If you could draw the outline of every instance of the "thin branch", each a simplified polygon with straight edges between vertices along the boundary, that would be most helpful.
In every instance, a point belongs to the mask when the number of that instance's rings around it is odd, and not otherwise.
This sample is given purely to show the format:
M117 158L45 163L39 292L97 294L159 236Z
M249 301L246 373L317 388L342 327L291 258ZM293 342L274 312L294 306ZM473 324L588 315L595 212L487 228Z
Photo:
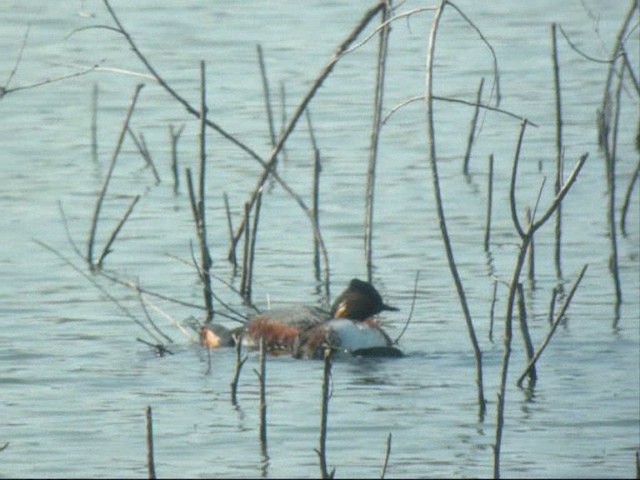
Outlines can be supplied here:
M463 286L456 266L450 239L448 233L439 181L435 141L435 133L433 107L433 68L436 36L438 27L444 7L449 1L442 0L435 13L429 37L426 66L425 94L427 135L428 145L428 156L431 167L436 207L439 220L439 224L449 266L460 301L476 361L476 382L478 390L478 402L480 418L486 411L486 403L483 390L482 369L482 354L477 339Z
M397 344L406 331L411 321L414 310L417 297L418 284L420 273L417 269L414 284L414 288L412 297L412 301L409 313L403 329L393 343Z
M136 87L121 130L114 151L106 178L97 200L88 241L87 261L91 268L95 267L93 260L93 251L99 215L114 168L124 140L124 138L140 92L144 85L139 83Z
M151 406L147 406L146 412L147 454L147 459L148 475L150 479L156 479L155 463L154 459L153 436L153 428L152 411Z
M518 120L522 122L526 119L529 125L537 128L539 125L529 120L524 117L503 109L483 104L479 104L467 100L433 95L431 99L438 101L453 103L457 103L474 107L478 107L489 111L493 111L510 117ZM417 96L411 97L392 108L382 121L383 126L389 120L391 116L404 107L415 102L424 101L424 95L419 95Z
M111 253L111 247L116 238L124 224L126 222L140 198L140 195L136 195L123 216L112 233L102 252L96 265L98 269L102 268L104 260L109 253Z
M384 480L386 473L391 450L392 433L389 433L387 438L385 454L385 458L381 472L381 474L380 478Z
M517 381L517 385L520 387L525 377L535 370L535 364L549 343L558 326L563 318L570 304L574 294L582 279L589 265L585 264L580 273L576 281L571 289L563 306L553 323L545 339L534 355L530 358L527 366Z
M512 169L512 173L510 185L510 208L512 220L515 228L520 238L523 238L525 234L523 230L518 217L515 196L517 173L518 164L519 164L520 153L524 135L528 121L526 119L521 123L521 127L519 135Z
M365 262L368 282L372 282L373 268L373 249L372 245L373 233L374 200L375 182L381 126L384 90L384 83L386 75L386 62L388 47L390 27L388 25L381 30L378 51L374 100L374 111L369 153L365 199L364 240ZM391 10L389 1L386 1L382 10L382 21L384 24L389 17Z

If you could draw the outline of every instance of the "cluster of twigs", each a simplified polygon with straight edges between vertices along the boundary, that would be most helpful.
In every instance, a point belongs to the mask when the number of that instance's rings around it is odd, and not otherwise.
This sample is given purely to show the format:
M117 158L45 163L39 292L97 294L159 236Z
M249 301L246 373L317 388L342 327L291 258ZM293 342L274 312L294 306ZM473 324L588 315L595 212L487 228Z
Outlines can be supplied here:
M552 23L552 58L556 111L555 172L554 197L550 205L539 214L538 207L544 181L534 207L526 207L525 223L520 220L516 196L519 158L527 126L536 126L530 120L500 108L499 70L493 49L478 27L450 0L441 0L436 7L396 14L390 0L378 0L370 7L323 67L278 134L274 124L270 90L262 48L257 46L272 150L264 158L208 117L205 61L200 62L200 106L193 106L172 87L151 64L120 21L108 0L103 0L115 26L102 25L91 27L111 30L121 35L155 81L191 115L199 120L199 167L196 190L191 170L186 168L185 173L199 247L199 260L192 260L203 285L204 306L190 304L149 292L139 285L117 279L105 272L103 266L120 232L141 197L136 194L108 239L99 256L95 255L97 231L101 210L118 157L127 133L131 136L144 160L153 169L155 180L160 181L143 136L136 136L130 124L143 84L136 87L111 159L104 183L96 201L85 259L91 270L136 290L144 307L153 295L204 311L204 324L210 324L216 314L229 315L213 308L216 300L228 311L232 310L213 293L212 259L207 238L206 208L207 130L211 129L259 163L263 169L245 204L242 219L234 229L226 194L225 200L230 238L228 258L236 270L238 243L244 239L240 295L246 304L251 305L252 277L263 189L268 179L273 179L291 196L310 222L314 248L313 262L316 279L322 281L326 301L330 299L330 271L327 250L320 230L319 201L321 155L314 136L309 109L310 102L341 59L377 35L379 39L371 136L365 198L364 249L368 280L372 279L375 182L381 129L394 112L413 101L423 101L426 113L427 155L432 177L439 227L450 271L455 284L476 363L476 381L479 417L483 422L487 403L483 384L482 353L455 258L442 199L435 134L434 101L462 103L474 108L462 171L467 176L481 110L491 110L519 120L521 125L512 166L510 188L510 214L519 242L511 278L504 282L508 290L504 323L504 347L498 394L493 477L499 478L508 373L512 348L514 315L518 314L528 362L516 384L521 387L526 377L532 389L538 377L535 366L564 316L587 269L585 264L556 315L554 308L560 288L554 288L549 315L550 329L542 344L535 350L529 332L521 278L525 263L529 262L528 279L535 280L534 237L537 231L555 215L555 246L554 263L558 279L562 279L561 251L562 239L562 203L586 162L587 154L581 155L568 178L564 180L564 154L560 67L557 39L558 27L573 50L577 50L560 27ZM452 9L473 29L492 54L494 71L490 99L496 99L493 105L483 101L484 77L480 81L475 102L438 96L433 92L434 66L438 29L445 9ZM640 84L625 49L632 19L637 13L634 0L616 40L611 58L602 106L598 114L600 143L606 162L609 197L608 216L612 249L610 266L616 293L615 327L618 322L622 298L618 267L615 180L621 95L626 80L640 97ZM428 39L424 94L407 100L383 117L386 65L391 23L399 19L425 10L435 10ZM278 157L284 154L285 145L304 113L309 127L314 163L311 207L277 172ZM328 468L326 450L328 406L330 397L331 351L327 349L324 359L319 455L322 478L332 478L336 471ZM263 457L267 458L266 350L261 342L259 370L255 372L260 383L260 439ZM138 340L154 347L159 354L170 353L164 342L172 342L155 325L144 308L152 330L109 295L119 307L145 329L154 341ZM494 159L492 154L489 159L487 218L484 241L485 251L490 252ZM174 193L179 190L178 141L183 129L170 126ZM236 339L236 369L231 385L231 401L236 406L240 372L248 357L242 355L240 339ZM640 161L627 188L620 219L620 230L624 236L631 194L637 182ZM147 407L148 475L155 479L151 410ZM95 88L93 95L94 114L92 118L92 156L97 159L97 92ZM356 40L379 14L380 23L368 37L356 44ZM39 242L80 272L102 290L93 278L75 267L73 263L44 243ZM489 337L492 341L494 312L499 281L495 281ZM20 89L8 87L15 68L5 86L0 88L0 97ZM387 469L391 445L389 433L382 477ZM239 319L235 313L228 318Z

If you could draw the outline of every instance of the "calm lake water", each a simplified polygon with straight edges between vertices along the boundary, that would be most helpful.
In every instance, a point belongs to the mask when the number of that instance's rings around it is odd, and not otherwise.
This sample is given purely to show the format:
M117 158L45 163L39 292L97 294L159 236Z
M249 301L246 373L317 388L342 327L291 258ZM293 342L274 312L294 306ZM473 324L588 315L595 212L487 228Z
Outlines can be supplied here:
M212 352L209 374L207 354L174 324L202 318L202 310L145 295L148 313L172 340L170 356L158 357L136 338L151 339L113 300L147 324L137 293L100 276L91 277L103 291L34 240L49 244L85 273L89 271L69 242L57 202L64 206L70 236L84 253L93 213L135 84L145 82L130 126L145 139L162 181L157 184L130 137L126 139L103 205L96 240L98 254L135 194L142 196L104 263L108 272L157 293L200 305L203 291L191 262L191 245L197 245L183 168L198 169L198 122L149 77L122 37L107 28L76 30L113 23L103 3L96 0L59 2L4 1L0 10L0 79L8 79L28 33L21 60L9 87L25 86L99 65L92 73L7 95L1 99L0 158L0 444L0 477L146 477L145 408L153 407L156 469L161 477L317 477L322 363L279 357L267 361L268 443L264 453L259 442L257 355L251 352L240 378L237 408L229 400L236 355L231 349ZM387 477L491 477L507 288L516 257L518 240L509 212L509 181L520 121L499 113L482 113L467 179L460 173L473 109L461 104L436 102L436 141L445 212L456 259L483 354L487 415L479 419L474 357L440 235L427 154L424 104L414 101L391 116L382 131L376 188L374 239L374 282L387 302L400 308L383 319L392 338L400 334L411 308L416 270L421 272L413 318L399 345L407 355L399 359L353 359L334 362L326 458L338 477L380 476L388 434L393 434ZM581 154L589 152L587 163L563 205L562 280L557 278L553 262L554 220L536 234L536 282L523 278L527 313L535 347L541 345L549 329L548 312L553 288L562 282L567 292L585 263L590 265L563 322L538 363L539 380L531 393L515 386L527 359L516 321L507 392L501 468L504 477L634 477L640 438L640 194L636 184L628 214L627 237L617 234L622 300L617 329L607 216L607 191L603 156L597 145L596 112L601 103L608 65L583 59L558 35L564 125L565 177ZM289 116L330 57L372 3L358 2L129 2L114 0L112 5L142 51L173 88L196 107L199 101L199 61L206 60L209 116L265 158L271 148L255 45L262 44L278 130L282 122L282 89ZM555 167L555 104L551 50L551 22L558 23L582 51L598 59L608 58L630 2L581 1L479 2L456 2L494 47L500 73L501 108L532 120L524 139L517 189L518 210L534 205L543 177L548 177L538 211L550 204ZM342 59L310 105L316 139L321 152L320 221L329 256L333 296L353 277L366 277L363 247L364 198L372 114L377 42L376 38ZM306 215L280 185L270 181L264 193L255 260L253 298L258 306L321 302L312 266L312 232ZM227 193L235 227L261 172L261 165L213 131L208 137L207 216L214 274L238 286L227 259L228 231L222 195ZM485 78L485 99L493 82L492 57L475 32L452 8L446 8L438 35L434 94L474 102L480 79ZM424 92L426 46L433 14L424 10L392 24L384 112ZM633 145L638 126L638 97L628 78L622 97L616 182L617 216L639 158ZM314 153L304 120L292 134L278 168L283 179L310 205ZM490 254L483 249L489 154L495 154L494 203ZM169 126L185 129L179 141L180 187L174 195ZM91 158L92 89L98 84L98 162ZM216 280L215 292L233 307L243 309L238 296ZM626 51L638 66L638 13ZM488 337L494 280L498 280L493 341ZM399 7L401 13L431 4L410 1Z

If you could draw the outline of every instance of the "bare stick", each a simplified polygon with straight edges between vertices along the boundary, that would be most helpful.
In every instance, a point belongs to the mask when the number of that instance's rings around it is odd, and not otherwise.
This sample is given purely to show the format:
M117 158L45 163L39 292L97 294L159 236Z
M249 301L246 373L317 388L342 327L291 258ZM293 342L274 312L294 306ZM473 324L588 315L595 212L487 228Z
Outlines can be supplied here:
M97 64L79 71L69 74L43 80L30 84L18 86L13 88L7 88L0 86L0 100L6 95L10 93L14 93L18 91L28 90L33 89L53 83L61 81L86 75L87 74L99 70L99 64Z
M164 89L186 109L188 113L200 119L201 111L193 106L173 89L155 69L139 49L116 15L108 0L103 1L117 28L103 26L99 27L114 31L124 36L131 49L149 72ZM244 151L260 163L264 163L260 156L254 151L231 135L217 124L208 118L205 122L208 127L212 128L226 139Z
M480 83L477 93L476 100L476 107L471 121L469 133L468 137L467 148L465 153L463 167L463 171L464 175L468 175L469 171L469 162L471 154L472 146L474 141L477 124L482 96L482 92L485 80L482 76Z
M526 119L522 121L515 154L512 170L512 174L510 186L510 208L512 220L515 228L518 234L521 238L524 236L524 232L520 223L517 213L517 209L515 196L517 172L521 148L524 135L528 121Z
M163 345L158 343L153 343L140 338L136 338L137 341L146 345L155 351L156 355L160 357L164 357L165 354L168 354L173 355L173 352L171 351Z
M179 138L184 130L186 124L182 124L176 131L173 125L169 125L169 130L171 142L171 166L174 179L174 194L177 194L179 190L178 157L177 150L177 146Z
M236 361L235 371L233 379L231 383L231 401L234 406L238 405L237 398L237 392L238 386L241 370L248 358L248 355L242 356L242 334L240 334L234 339L235 343Z
M534 350L528 327L525 301L522 283L518 283L517 286L518 306L519 314L519 322L527 356L529 362L534 357ZM529 372L529 377L531 382L535 382L537 379L537 374L534 366Z
M563 125L560 80L557 44L557 30L556 23L552 23L551 27L552 39L552 51L556 115L556 171L555 188L554 193L557 194L561 188L563 172L562 166L563 154L563 148L562 129ZM562 206L559 204L556 214L555 237L555 251L554 258L557 278L562 278L561 258Z
M255 255L255 250L260 213L262 201L262 192L260 192L256 201L255 210L253 221L249 251L247 280L246 285L246 301L251 303L252 293L253 270Z
M247 288L249 268L250 243L251 239L251 235L250 228L247 223L247 226L244 230L244 241L243 264L241 280L240 293L244 300L247 301L250 299L247 296ZM248 221L250 214L250 207L248 203L245 206L245 217Z
M320 153L316 141L311 120L310 108L305 111L311 141L314 154L314 170L312 190L312 209L313 221L316 226L316 229L319 229L319 197L320 175L322 169ZM313 262L316 281L320 281L321 268L320 263L320 250L317 238L314 234L313 242L314 250Z
M119 222L114 230L111 235L102 252L96 265L98 269L102 269L103 262L107 255L112 252L111 247L121 229L128 218L132 212L133 209L139 200L141 195L136 195L122 218Z
M627 188L623 204L621 208L620 223L621 234L625 237L627 236L626 227L626 221L627 217L628 209L631 203L631 199L634 187L640 175L640 160L638 164L632 175L631 179Z
M324 364L322 390L321 419L320 430L320 439L319 448L315 450L319 457L320 463L321 477L325 479L334 478L335 468L330 473L327 468L326 451L327 424L328 416L328 406L330 395L331 369L332 365L332 349L328 347L324 349Z
M438 175L436 151L432 93L433 89L433 61L435 49L435 43L437 30L444 7L448 2L443 0L439 4L434 16L429 38L429 44L427 52L425 92L427 134L429 159L431 167L439 224L451 273L453 277L464 314L467 327L476 360L476 381L478 392L479 415L482 417L486 411L486 403L483 390L482 369L482 353L478 343L462 283L458 273L447 229Z
M381 29L378 51L378 57L376 75L376 84L374 98L374 110L369 155L365 201L364 241L365 259L367 274L367 281L372 283L372 247L375 179L381 124L386 66L386 62L390 27L387 22L391 13L391 4L387 1L382 3L381 20L385 27Z
M563 318L570 304L574 294L582 279L589 265L585 264L572 288L569 293L560 312L554 321L544 341L532 357L530 357L528 365L517 381L517 385L520 386L527 375L531 375L531 372L535 372L535 364L549 343L558 326Z
M68 221L61 201L59 200L57 201L59 209L62 222L66 233L67 239L73 250L79 258L84 258L82 253L73 239L70 231Z
M536 231L553 215L575 181L587 158L587 154L584 154L577 163L569 177L549 207L539 220L532 222L525 234L522 230L520 245L514 268L509 290L505 319L504 348L497 407L496 440L493 446L494 452L494 478L500 478L500 459L501 445L504 421L504 412L506 397L506 388L510 355L511 355L512 331L513 314L516 294L520 276L525 260L527 250L531 240ZM515 154L511 190L515 189L514 185L516 176L518 157L518 153ZM511 195L511 207L514 226L519 226L517 216L513 215L515 208L515 197Z
M535 242L533 237L528 247L528 277L531 282L535 282ZM533 221L530 207L526 207L525 212L525 220L528 229Z
M489 339L493 344L493 330L495 314L495 308L497 297L497 291L498 281L494 280L493 292L491 305L490 312L490 318L489 335Z
M275 174L274 166L276 161L276 157L283 147L286 141L295 128L299 119L309 103L331 72L340 58L342 54L368 24L375 15L383 8L384 0L378 0L370 9L366 11L363 17L349 35L338 47L331 58L314 81L306 94L298 105L285 128L281 134L276 145L272 150L266 162L264 162L264 169L248 202L252 209L256 200L258 192L262 187L270 175L274 175L286 191L296 198L299 204L312 221L310 212L300 197L291 190L288 185L279 179ZM231 248L234 248L241 236L246 224L247 219L245 217L240 224L234 236L234 242Z
M145 140L144 134L142 132L139 134L140 142L142 149L143 153L143 157L147 163L147 164L151 169L155 179L157 186L161 181L160 176L153 160Z
M223 195L224 202L227 221L231 242L233 242L233 234L234 236L233 228L231 212L229 202L228 196L226 192L224 192ZM235 276L237 269L237 259L235 249L231 249L231 255L230 260L233 266L233 275Z
M525 117L506 110L501 108L496 107L483 104L478 104L467 100L433 95L433 100L451 103L456 103L474 107L479 107L485 110L496 112L521 121L525 121ZM384 126L395 113L411 103L424 101L424 95L419 95L417 96L411 97L393 107L387 114L382 121ZM538 127L539 125L529 120L528 119L529 126Z
M161 341L149 330L147 326L134 315L112 295L91 276L78 267L70 260L59 252L59 251L47 244L39 240L33 239L34 242L52 253L81 275L93 285L112 302L128 317L141 327L153 340L161 345Z
M380 478L384 479L388 465L388 463L390 455L391 447L392 435L393 434L389 433L387 438L385 456L384 464L383 465Z
M260 385L259 400L260 430L260 440L263 451L266 451L267 441L267 416L266 393L266 347L264 337L260 338L259 346L260 350L259 371L254 370L258 377Z
M403 328L398 337L394 340L394 344L398 344L399 341L406 331L411 321L414 310L417 297L418 284L420 273L417 269L414 284L414 289L412 297L412 301L409 313L407 319Z
M559 291L558 287L554 287L552 290L552 294L550 302L549 310L548 319L549 324L552 325L554 316L555 316L555 307L557 298L560 290Z
M141 89L144 85L139 83L135 89L129 108L114 151L106 178L101 191L97 200L88 241L87 262L93 270L96 266L93 261L93 251L99 215L115 165L118 156L121 149L126 132Z
M485 229L484 246L485 252L489 250L490 239L491 235L491 225L492 209L493 187L494 163L494 156L492 152L489 157L489 170L488 177L487 200L487 205L486 222Z
M91 113L91 123L90 127L91 137L91 149L92 159L96 164L98 161L98 148L97 121L98 99L99 93L98 84L94 83L92 92Z
M169 343L174 343L171 337L170 337L160 330L151 317L147 309L145 300L144 300L142 292L139 289L137 292L140 303L146 318L149 323L156 332L160 335Z
M490 97L491 97L495 89L496 94L496 106L500 104L501 99L500 86L500 79L497 58L494 48L488 41L481 31L461 9L454 3L448 0L445 3L451 6L469 25L478 35L482 41L490 51L493 60L494 82L492 85Z
M6 93L11 82L13 78L17 72L19 66L22 60L23 53L26 46L30 30L29 24L26 29L19 48L14 65L3 87L0 87L0 99Z
M205 205L206 165L207 161L206 150L206 135L207 115L208 109L206 103L206 70L204 61L200 61L200 68L201 97L200 110L200 157L198 203L198 230L200 242L202 274L203 274L205 304L207 313L205 323L210 323L213 319L214 313L212 295L210 270L212 263L207 238L206 213Z
M3 450L7 449L10 444L10 442L5 442L4 444L0 446L0 452L5 451Z
M262 48L260 44L257 44L257 49L259 64L263 87L263 92L270 136L271 144L273 148L276 144L276 138L273 115L271 104L270 91L264 60Z
M147 449L147 457L148 477L151 479L156 479L155 463L154 458L153 435L153 428L152 411L151 406L147 406L146 411L146 427Z
M625 70L622 69L619 76L615 94L613 106L614 112L613 124L611 128L607 133L611 133L611 141L608 135L604 142L604 154L606 161L609 182L608 203L608 213L609 235L611 243L611 252L609 266L613 278L616 298L615 311L613 326L616 328L620 317L619 312L622 301L622 293L619 275L619 261L616 222L616 185L617 139L620 112L621 108L620 98L621 94Z
M282 133L286 127L287 121L286 98L286 91L284 82L280 80L279 85L279 94L281 114L280 129L279 134L283 134ZM282 157L285 162L287 159L287 153L286 146L283 146L282 151Z

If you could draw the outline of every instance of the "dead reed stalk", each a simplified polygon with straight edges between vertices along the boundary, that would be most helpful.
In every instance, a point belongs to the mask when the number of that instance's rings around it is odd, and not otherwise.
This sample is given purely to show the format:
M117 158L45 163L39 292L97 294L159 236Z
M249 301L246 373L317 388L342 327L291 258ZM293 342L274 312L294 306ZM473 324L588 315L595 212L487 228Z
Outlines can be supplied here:
M527 375L532 375L532 372L535 372L535 364L549 343L558 326L564 317L567 310L570 304L574 294L582 279L587 269L588 264L585 264L569 293L565 302L561 310L556 318L553 322L549 331L545 339L534 355L530 356L528 364L524 371L519 378L517 382L517 386L521 386L524 379Z
M231 383L231 403L235 406L238 404L237 399L237 392L238 386L241 370L248 358L248 355L242 356L242 334L239 334L235 339L234 337L235 344L236 362L234 375L233 379Z
M257 50L260 70L263 87L263 92L265 103L265 108L267 116L270 137L272 148L276 146L276 138L273 113L271 103L271 98L269 85L266 70L262 48L260 44L257 44Z
M491 234L492 201L493 199L493 187L494 165L494 155L490 153L489 160L488 182L487 195L487 206L485 227L484 246L485 251L489 251L489 247Z
M95 208L88 240L87 261L92 270L99 268L94 262L93 253L98 221L101 209L111 177L127 131L140 91L144 85L139 83L136 87L122 127L113 153L109 168L102 188L97 200Z
M382 468L380 478L384 480L386 473L390 456L391 449L392 435L393 434L389 433L387 438L385 454L385 459Z
M96 269L101 269L105 258L111 251L111 246L114 242L117 236L124 224L126 222L140 198L140 195L136 195L133 200L129 207L113 231L102 252L96 265Z
M184 123L176 130L173 125L169 125L169 130L171 146L171 168L173 176L174 182L174 195L178 193L179 189L179 174L177 145L180 137L185 127Z
M295 128L300 118L310 102L349 46L377 13L383 8L384 0L375 3L365 14L348 36L338 47L330 59L325 65L295 110L266 161L262 162L264 169L248 201L250 208L254 206L258 193L271 174L290 195L294 197L300 206L306 213L313 225L313 221L310 209L306 205L300 196L295 193L275 172L274 168L277 156L280 152L288 138ZM234 250L248 219L244 218L238 227L231 246ZM315 232L317 236L320 232Z
M447 228L438 174L435 137L433 106L433 65L437 30L444 7L449 3L445 0L441 0L436 10L430 32L427 53L425 89L424 97L426 106L426 122L429 160L431 168L436 207L442 237L450 270L453 277L464 315L476 362L476 381L478 393L479 416L483 417L486 410L486 403L484 394L482 374L482 355L476 335L463 286L456 265L452 247Z
M207 117L206 94L206 70L204 61L200 61L200 68L201 107L200 122L199 155L199 168L198 197L196 201L191 171L188 167L186 171L187 181L190 201L200 248L200 261L199 272L203 285L203 291L206 314L204 323L208 325L213 319L214 313L210 271L212 264L207 238L206 211L205 207L206 165L207 161L206 150L206 121Z
M551 27L552 45L552 52L555 99L556 123L556 159L555 194L559 193L563 180L563 130L562 109L560 79L560 71L558 58L557 37L557 28L556 23L552 23ZM561 257L562 217L562 205L559 205L556 214L555 237L555 247L554 260L557 278L562 278Z
M517 288L529 245L536 231L549 220L572 186L587 159L587 154L583 155L578 161L571 174L554 199L552 203L538 220L534 219L525 232L520 225L516 212L515 197L515 181L517 177L517 170L522 138L526 124L526 119L522 126L514 160L511 181L511 209L513 223L521 239L511 281L509 285L509 289L505 319L504 348L497 407L497 415L496 438L494 446L494 478L500 478L500 460L501 444L504 421L504 411L506 398L506 388L512 339L512 327L515 301L517 292Z
M157 478L156 475L154 455L153 438L153 427L152 410L151 406L147 406L146 411L146 428L147 450L147 462L148 478L153 480Z
M476 99L476 104L470 126L466 150L464 158L463 167L463 174L466 176L469 172L469 164L473 142L474 142L477 125L482 97L482 93L485 79L482 76L478 89Z
M259 347L259 371L254 370L258 377L259 381L259 399L260 435L261 448L266 455L267 447L267 415L266 392L266 346L263 338L260 338Z
M98 162L98 143L97 126L98 114L97 116L99 91L98 84L94 83L92 91L91 108L91 122L90 126L91 138L91 153L93 162L96 163Z
M320 463L321 477L324 479L334 478L335 468L329 472L327 466L326 447L328 412L328 407L330 395L331 372L332 362L332 356L333 352L331 348L327 347L324 351L324 360L323 375L322 392L321 415L320 433L319 448L315 450L319 457Z
M380 134L382 123L382 114L384 91L384 85L386 73L386 62L390 29L389 20L391 13L391 0L382 2L381 18L382 26L380 30L374 99L374 105L373 120L369 153L365 199L364 244L366 269L368 282L372 282L372 272L373 268L372 259L372 245L376 167L378 155Z
M517 285L517 299L519 315L518 315L521 333L522 334L528 361L532 359L534 355L534 350L533 345L529 331L527 320L527 315L523 287L522 283L520 281ZM534 366L529 371L529 377L532 384L537 380L537 374Z

